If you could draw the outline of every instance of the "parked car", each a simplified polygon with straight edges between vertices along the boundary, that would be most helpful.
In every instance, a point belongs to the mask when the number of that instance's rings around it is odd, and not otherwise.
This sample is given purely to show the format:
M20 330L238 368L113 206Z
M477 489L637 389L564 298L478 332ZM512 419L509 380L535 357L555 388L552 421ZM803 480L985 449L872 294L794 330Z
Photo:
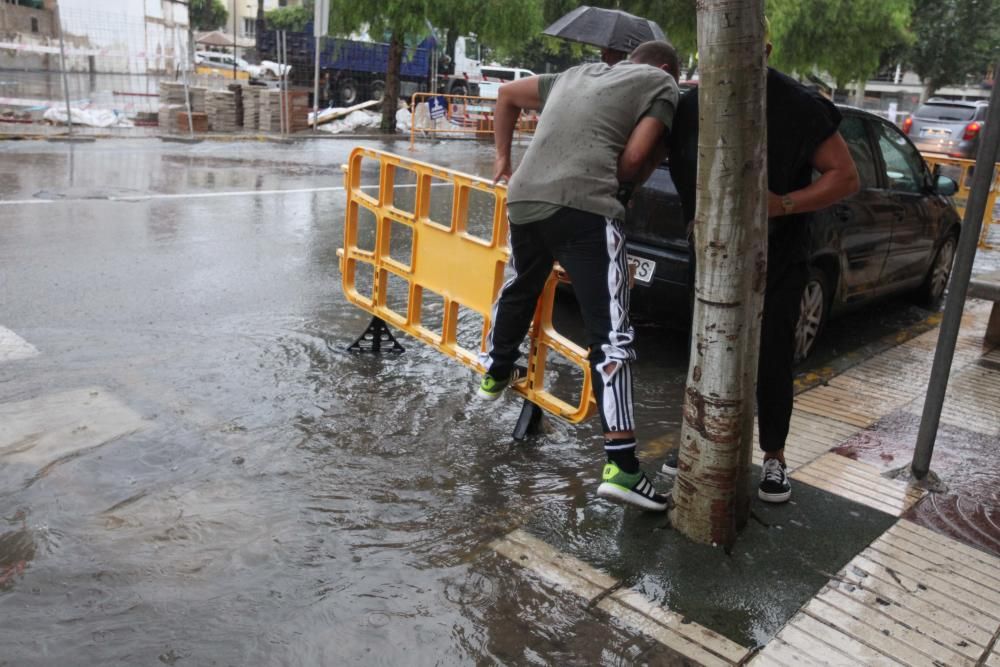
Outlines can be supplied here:
M482 79L477 84L478 87L477 92L480 97L497 99L499 86L505 83L529 77L535 74L531 71L526 69L495 66L481 66Z
M909 117L903 121L902 128L909 136L919 150L928 152L943 153L953 157L975 159L980 139L987 115L988 103L984 101L955 101L932 98L928 102L922 105Z
M892 124L872 114L848 107L839 107L844 116L840 130L857 165L862 188L854 195L814 214L810 227L810 278L802 294L801 311L796 338L796 358L802 360L811 352L829 317L882 296L903 292L917 292L926 303L940 302L949 279L961 223L949 197L957 190L957 183L930 170L911 141ZM690 250L679 196L665 164L659 167L643 187L637 190L626 220L627 252L636 277L632 297L633 311L665 321L686 324L690 321L689 259Z

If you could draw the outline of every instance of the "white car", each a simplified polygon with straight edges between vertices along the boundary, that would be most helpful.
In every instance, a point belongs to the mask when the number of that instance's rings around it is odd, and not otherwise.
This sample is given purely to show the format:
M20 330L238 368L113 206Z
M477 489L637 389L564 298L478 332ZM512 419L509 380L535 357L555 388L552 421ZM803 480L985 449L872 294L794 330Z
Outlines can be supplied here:
M525 69L496 66L484 66L480 68L482 78L478 83L479 96L484 98L497 99L499 86L506 82L513 81L532 76L534 76L534 72Z
M248 73L252 79L262 78L266 76L278 79L282 74L287 75L291 70L290 65L280 65L272 61L265 60L259 65L251 64L244 59L237 57L235 61L236 69ZM195 64L200 66L209 67L225 71L232 71L234 66L234 58L232 54L210 51L197 51L195 55Z

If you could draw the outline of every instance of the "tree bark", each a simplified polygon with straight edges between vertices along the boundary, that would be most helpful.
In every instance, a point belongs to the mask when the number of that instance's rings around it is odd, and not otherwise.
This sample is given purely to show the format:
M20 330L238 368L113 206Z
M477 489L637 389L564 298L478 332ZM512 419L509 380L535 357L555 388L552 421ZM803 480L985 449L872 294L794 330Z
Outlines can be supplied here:
M922 93L919 102L922 104L926 102L936 91L938 87L936 82L926 78L923 82Z
M402 46L402 38L399 31L393 30L390 38L386 76L386 88L382 106L382 115L381 128L383 132L394 133L396 129L396 115L400 91L400 74L403 51Z
M766 278L767 181L765 99L766 93L763 0L698 0L699 86L699 155L696 220L694 225L696 268L694 323L682 427L678 477L673 491L672 525L694 541L730 547L749 517L749 480L761 309Z

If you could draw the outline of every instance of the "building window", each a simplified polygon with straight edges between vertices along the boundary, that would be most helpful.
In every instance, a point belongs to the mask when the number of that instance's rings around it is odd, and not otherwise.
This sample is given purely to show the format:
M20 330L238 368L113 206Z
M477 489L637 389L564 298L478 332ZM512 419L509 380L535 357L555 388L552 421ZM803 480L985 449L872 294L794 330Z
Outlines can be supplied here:
M38 20L35 16L30 18L31 28L31 32L35 33L39 32L39 29Z
M243 20L243 32L244 36L251 37L255 36L256 18L244 17Z

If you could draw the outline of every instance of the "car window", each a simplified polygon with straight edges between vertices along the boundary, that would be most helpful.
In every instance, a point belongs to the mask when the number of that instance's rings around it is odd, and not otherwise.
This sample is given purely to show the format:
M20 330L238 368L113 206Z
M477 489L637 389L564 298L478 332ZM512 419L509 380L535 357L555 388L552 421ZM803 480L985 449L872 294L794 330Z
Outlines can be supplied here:
M948 121L965 121L972 120L975 114L975 108L971 106L928 103L918 108L914 115L917 118L922 119Z
M922 157L900 132L884 123L876 123L876 129L879 147L884 160L889 188L897 191L918 193L922 191L924 173Z
M859 116L845 115L840 125L839 130L847 145L854 161L859 175L861 188L865 189L878 187L876 164L872 151L865 124Z

